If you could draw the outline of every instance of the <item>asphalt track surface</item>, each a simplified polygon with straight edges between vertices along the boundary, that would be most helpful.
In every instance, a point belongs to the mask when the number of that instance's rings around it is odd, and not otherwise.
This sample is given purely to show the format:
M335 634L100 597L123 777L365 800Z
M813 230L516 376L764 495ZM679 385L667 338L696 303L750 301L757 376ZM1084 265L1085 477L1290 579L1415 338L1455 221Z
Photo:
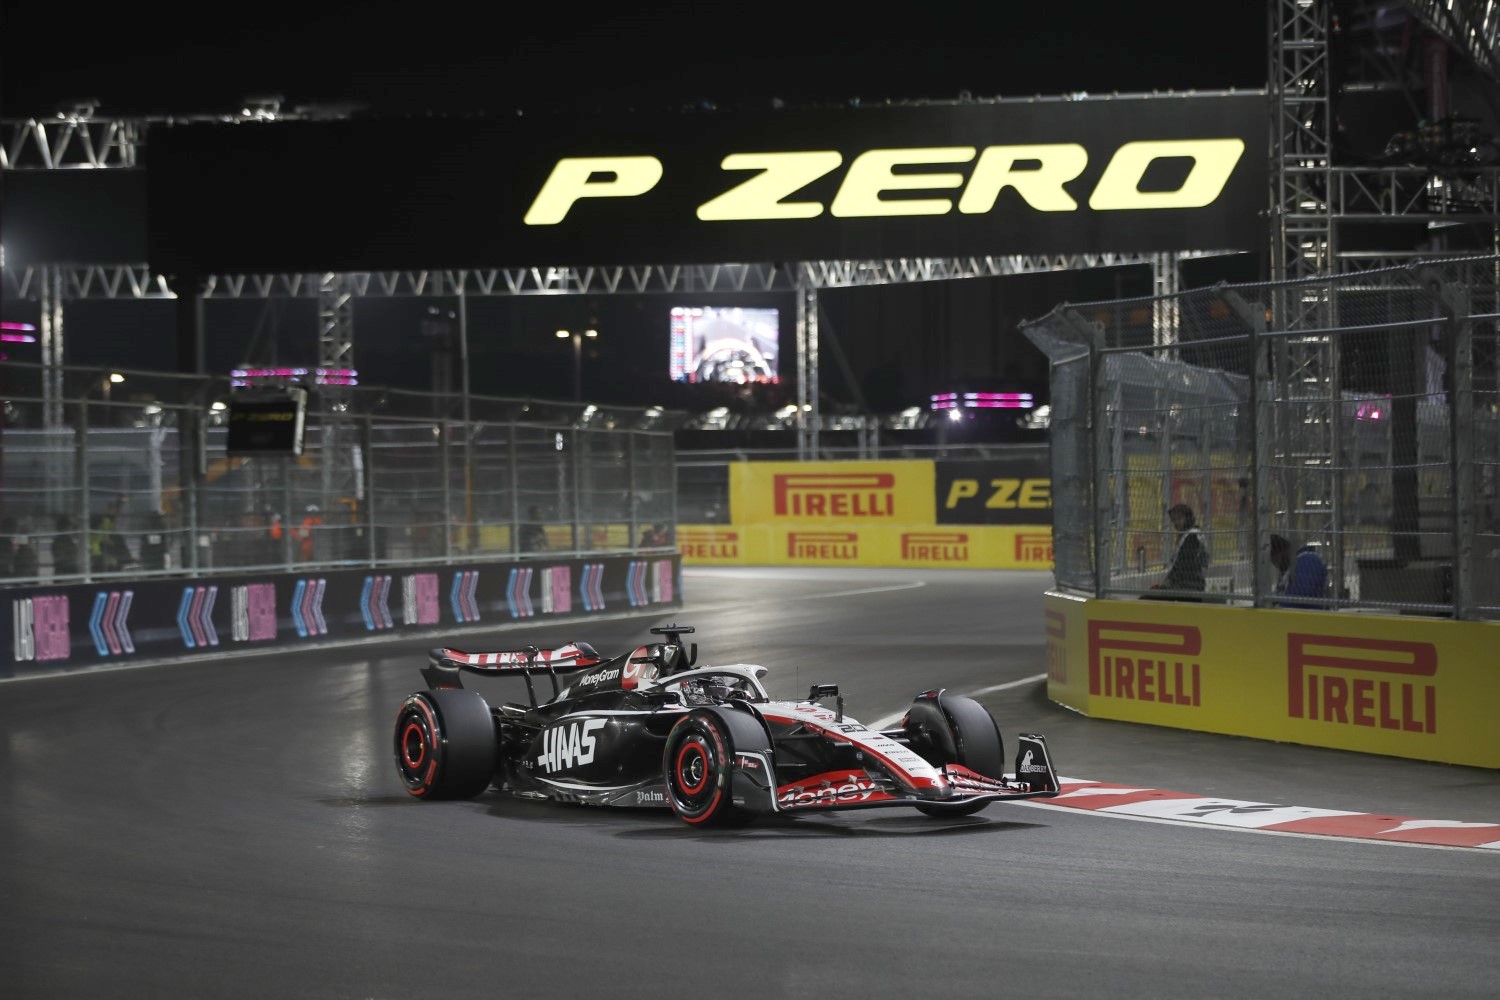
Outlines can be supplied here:
M775 820L725 834L693 830L666 813L535 804L488 793L469 803L417 803L401 791L391 758L389 727L401 697L419 687L422 643L77 674L0 684L0 994L8 998L309 997L1027 997L1191 998L1496 997L1500 985L1500 853L1284 836L1124 819L1005 803L966 819L936 820L894 809ZM700 662L759 662L771 667L773 695L800 696L812 682L840 683L851 715L871 723L890 716L930 685L975 692L1037 675L1043 667L1038 575L995 572L696 570L685 574L686 609L675 618L699 627ZM1470 821L1500 821L1500 782L1495 773L1084 719L1047 702L1037 681L983 694L1006 732L1046 732L1063 775L1238 798ZM453 641L466 648L585 639L608 653L636 644L657 617L512 629Z

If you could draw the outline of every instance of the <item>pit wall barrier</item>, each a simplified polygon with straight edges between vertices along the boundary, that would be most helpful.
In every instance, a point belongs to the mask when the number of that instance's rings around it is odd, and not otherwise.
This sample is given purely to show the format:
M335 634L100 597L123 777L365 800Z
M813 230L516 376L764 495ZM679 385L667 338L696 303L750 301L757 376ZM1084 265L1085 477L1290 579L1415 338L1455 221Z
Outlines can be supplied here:
M1048 694L1052 700L1093 717L1470 766L1500 768L1500 727L1494 724L1495 707L1500 704L1500 624L1307 611L1235 608L1168 602L1093 599L1049 592L1045 600Z
M680 606L680 559L671 555L656 557L609 556L415 567L172 579L112 580L95 584L1 589L0 677L146 660L208 658L233 650L272 651L363 638L404 636L534 618L555 619L607 612Z
M746 565L1020 569L1052 569L1050 473L1044 458L953 460L916 460L875 462L739 462L730 466L730 525L681 524L677 529L678 547L685 565Z

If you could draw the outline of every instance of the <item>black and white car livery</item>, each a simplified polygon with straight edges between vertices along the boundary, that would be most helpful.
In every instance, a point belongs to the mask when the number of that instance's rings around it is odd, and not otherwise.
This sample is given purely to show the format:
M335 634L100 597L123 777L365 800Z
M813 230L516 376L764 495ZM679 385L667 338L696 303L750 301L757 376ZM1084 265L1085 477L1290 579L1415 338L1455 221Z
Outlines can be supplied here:
M429 687L406 698L397 714L393 748L402 785L417 799L471 798L492 786L520 797L613 806L671 808L682 820L695 825L732 825L763 814L908 805L932 816L969 815L994 801L1055 796L1060 788L1042 735L1017 736L1014 773L1006 773L1003 740L992 715L975 701L938 690L920 693L896 729L872 730L843 714L843 700L835 685L814 685L806 701L772 701L761 682L768 669L747 663L696 667L697 645L680 642L694 628L674 625L650 630L663 639L606 660L582 641L546 651L535 647L478 653L436 648L422 674ZM491 705L460 681L463 674L525 677L530 704ZM538 702L532 677L548 676L553 698Z

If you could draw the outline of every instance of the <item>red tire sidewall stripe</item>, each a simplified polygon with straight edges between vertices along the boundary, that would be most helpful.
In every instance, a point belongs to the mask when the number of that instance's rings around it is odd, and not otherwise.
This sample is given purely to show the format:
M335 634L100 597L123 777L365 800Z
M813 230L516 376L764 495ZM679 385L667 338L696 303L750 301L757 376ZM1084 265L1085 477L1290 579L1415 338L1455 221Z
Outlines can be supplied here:
M408 706L415 705L422 713L428 722L431 739L429 746L432 751L432 759L418 787L405 786L408 793L416 797L424 797L429 795L438 771L440 743L438 723L431 707L425 698L418 696L408 701Z
M716 813L719 804L723 797L725 783L719 780L720 775L714 774L715 790L712 800L697 814L690 816L679 811L679 817L690 824L700 824L713 817ZM712 738L720 757L721 761L727 761L726 752L722 737L717 726L704 722L704 727Z

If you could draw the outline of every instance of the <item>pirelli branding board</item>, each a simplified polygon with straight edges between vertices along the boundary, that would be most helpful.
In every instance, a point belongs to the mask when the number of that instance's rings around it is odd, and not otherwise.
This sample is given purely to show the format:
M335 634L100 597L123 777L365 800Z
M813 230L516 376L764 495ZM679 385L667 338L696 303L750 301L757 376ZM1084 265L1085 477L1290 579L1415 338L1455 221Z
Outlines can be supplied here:
M730 465L731 518L737 525L758 524L933 524L933 463L924 461L848 463L741 462Z
M684 560L696 563L739 563L741 558L740 533L731 527L679 526L676 535L680 552Z
M1050 525L1052 520L1051 478L1046 455L1039 455L1034 458L963 461L937 461L935 475L935 505L937 522L944 524L987 524Z
M1493 705L1500 703L1500 674L1492 669L1500 624L1153 602L1096 600L1049 593L1044 617L1049 696L1091 716L1474 766L1500 768L1500 731L1492 722Z
M679 548L687 564L908 566L930 568L1052 569L1049 483L1043 458L1035 458L964 462L910 461L797 463L738 462L730 466L730 526L679 525Z
M825 526L812 525L738 524L730 526L678 525L677 542L686 565L835 565L877 567L1032 569L1051 570L1050 532L1045 528L1014 529L995 525L969 528L919 527L841 521Z
M1256 248L1264 245L1265 95L1244 93L977 102L917 106L587 117L545 116L263 123L251 129L225 124L152 125L148 185L150 265L166 273L636 264ZM336 206L321 193L339 190ZM404 140L392 149L393 126Z
M1287 634L1288 714L1291 718L1419 733L1438 732L1437 647L1431 643L1327 635L1297 632Z
M1194 708L1202 705L1201 665L1202 633L1197 626L1101 620L1090 620L1088 627L1089 695Z

